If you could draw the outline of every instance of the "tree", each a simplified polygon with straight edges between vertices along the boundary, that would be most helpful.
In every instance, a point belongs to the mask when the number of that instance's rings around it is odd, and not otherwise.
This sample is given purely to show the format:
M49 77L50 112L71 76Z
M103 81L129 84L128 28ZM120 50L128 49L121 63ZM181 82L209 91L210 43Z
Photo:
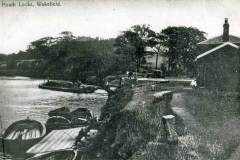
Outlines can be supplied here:
M151 36L155 32L151 30L149 25L134 25L136 26L132 26L129 30L125 31L123 31L123 34L117 37L116 40L115 46L117 47L116 52L118 54L125 54L130 56L131 58L136 64L137 71L139 71L141 64L142 58L144 57L145 53L145 48L148 44L148 43Z
M64 31L59 34L62 35L64 39L71 39L69 40L74 39L76 38L71 31Z
M56 38L50 37L46 37L42 38L32 42L31 43L28 49L30 51L33 53L39 54L44 56L42 57L49 58L50 56L50 52L51 48L50 50L51 46L53 46L55 44L56 40Z
M73 36L72 32L68 31L64 31L62 32L61 32L59 37L45 37L32 42L31 43L28 50L32 52L33 53L38 53L42 55L43 55L43 57L49 60L56 60L64 57L73 50L71 48L74 40L75 42L77 37Z
M197 50L197 44L202 41L206 39L205 35L206 33L197 29L198 28L186 27L168 27L161 32L165 34L169 37L169 39L167 43L168 50L165 55L168 59L168 71L173 74L175 75L180 73L185 74L190 73L190 74L194 73L195 69L194 64L194 60L198 53Z
M153 51L156 55L156 64L155 69L158 69L158 61L159 55L163 55L168 49L166 46L167 40L168 40L168 36L162 33L153 33L151 36L151 37L149 41L149 45L152 49Z

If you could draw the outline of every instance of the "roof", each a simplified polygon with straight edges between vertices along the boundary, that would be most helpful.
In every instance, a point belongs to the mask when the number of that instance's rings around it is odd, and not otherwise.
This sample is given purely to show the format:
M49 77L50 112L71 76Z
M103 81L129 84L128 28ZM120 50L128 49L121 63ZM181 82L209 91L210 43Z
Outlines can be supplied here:
M204 45L215 44L221 44L226 42L223 42L223 40L222 35L220 36L214 37L210 39L203 41L197 44L203 45L202 44ZM229 41L227 42L235 43L239 43L240 45L240 37L232 36L234 35L229 35Z
M146 52L151 52L149 53L155 52L153 48L148 46L144 48L145 53Z
M237 49L238 48L240 47L230 42L226 42L222 44L210 50L209 50L206 52L197 56L195 60L196 61L201 58L212 53L217 50L222 48L226 46L230 46Z
M78 127L80 128L75 128L59 130L54 130L52 131L38 143L30 148L27 152L28 153L35 154L39 153L56 151L57 150L68 149L72 148L78 135L80 130L84 128L85 127Z

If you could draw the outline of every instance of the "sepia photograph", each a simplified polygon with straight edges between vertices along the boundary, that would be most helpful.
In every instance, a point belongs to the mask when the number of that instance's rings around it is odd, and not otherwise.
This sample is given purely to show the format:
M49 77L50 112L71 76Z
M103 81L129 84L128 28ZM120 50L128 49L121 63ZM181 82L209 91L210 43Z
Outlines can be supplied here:
M240 0L0 0L0 160L240 160L240 4Z

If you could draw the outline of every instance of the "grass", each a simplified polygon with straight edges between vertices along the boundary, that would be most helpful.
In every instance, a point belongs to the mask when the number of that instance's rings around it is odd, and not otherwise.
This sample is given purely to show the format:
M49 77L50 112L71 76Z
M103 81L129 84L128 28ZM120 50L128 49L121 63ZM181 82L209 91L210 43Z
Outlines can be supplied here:
M100 134L96 140L93 149L85 159L110 160L110 159L121 160L125 159L134 160L154 160L158 159L165 160L192 160L196 159L219 160L227 159L240 142L240 120L238 116L239 112L239 99L236 93L221 93L216 94L205 90L182 90L186 85L163 84L157 84L155 92L151 90L151 83L140 83L138 84L130 83L120 89L108 99L107 104L103 107L101 119L103 123L100 129ZM185 131L188 126L184 126L183 122L176 116L176 126L177 130L184 130L180 135L178 145L165 144L162 140L164 132L162 122L162 116L168 114L172 114L170 108L170 103L171 99L165 99L158 102L154 102L153 93L160 91L169 89L182 94L186 108L193 116L200 126L196 127L191 130ZM101 156L90 158L94 153Z
M135 157L135 155L141 151L145 152L148 151L148 143L151 142L158 141L161 137L163 127L162 124L162 116L166 114L169 109L167 109L168 100L163 100L159 102L153 102L154 97L153 96L154 91L151 90L151 85L141 84L137 84L131 83L121 88L114 94L109 98L107 104L103 107L102 114L100 120L105 123L102 125L100 133L101 133L96 141L94 152L95 152L99 152L95 154L102 155L98 157L99 160L116 159L140 159L140 157ZM168 147L167 152L172 152ZM96 157L91 158L96 160ZM153 156L154 152L150 155ZM160 151L163 153L166 151ZM132 84L134 85L132 88ZM93 152L89 153L93 154Z
M205 90L194 90L194 91L183 93L185 100L187 109L193 116L200 125L200 126L191 131L192 133L200 143L199 144L198 151L207 159L213 160L218 159L227 159L238 145L240 144L240 128L239 105L240 101L239 100L238 94L234 93L225 92L217 93L218 94Z

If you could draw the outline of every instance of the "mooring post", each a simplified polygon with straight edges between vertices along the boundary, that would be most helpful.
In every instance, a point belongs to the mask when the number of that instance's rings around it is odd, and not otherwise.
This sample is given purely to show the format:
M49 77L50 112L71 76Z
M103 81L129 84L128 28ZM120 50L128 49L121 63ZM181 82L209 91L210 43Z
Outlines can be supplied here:
M167 142L172 143L177 143L178 141L178 136L175 129L175 116L173 115L166 115L162 117L162 119L164 127L165 137L164 137Z
M155 84L152 84L151 86L151 90L154 91L155 91L156 87Z

